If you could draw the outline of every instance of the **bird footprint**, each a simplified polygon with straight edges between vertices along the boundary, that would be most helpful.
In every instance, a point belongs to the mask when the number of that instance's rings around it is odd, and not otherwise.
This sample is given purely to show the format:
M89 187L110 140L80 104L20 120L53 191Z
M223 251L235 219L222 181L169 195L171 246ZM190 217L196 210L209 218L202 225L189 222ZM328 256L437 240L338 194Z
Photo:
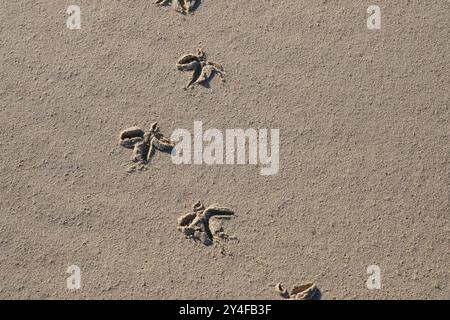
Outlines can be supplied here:
M320 292L314 283L307 283L299 286L295 286L290 293L285 289L283 287L279 282L275 287L276 291L278 292L280 296L286 299L293 300L315 300L320 298Z
M125 130L120 133L120 146L130 149L133 149L133 151L131 159L141 168L146 165L157 150L164 152L169 152L174 148L174 144L161 133L157 123L155 121L148 132L144 132L140 127L131 127ZM136 167L132 167L131 171L137 168Z
M192 75L188 83L185 87L185 90L195 84L199 84L205 86L207 86L209 82L214 76L216 74L218 74L223 82L225 81L225 72L222 66L216 63L207 61L207 57L203 50L199 47L197 54L187 54L182 56L177 62L176 66L178 70L185 72L192 71Z
M162 6L166 5L171 1L172 1L172 6L174 10L180 13L185 14L192 14L193 12L199 4L200 2L199 0L155 0L155 4Z
M187 237L201 242L207 246L211 245L216 241L225 240L235 238L229 236L224 233L222 225L218 219L229 219L235 214L231 209L224 207L215 204L205 208L202 202L198 201L192 207L192 212L187 213L178 218L177 223L177 228Z

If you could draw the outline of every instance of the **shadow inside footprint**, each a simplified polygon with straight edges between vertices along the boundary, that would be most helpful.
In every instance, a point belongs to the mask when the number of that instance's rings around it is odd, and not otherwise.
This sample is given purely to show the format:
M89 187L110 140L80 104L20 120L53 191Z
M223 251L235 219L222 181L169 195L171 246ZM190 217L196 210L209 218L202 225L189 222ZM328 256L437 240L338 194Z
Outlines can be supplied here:
M211 88L210 81L210 79L201 83L198 83L198 85L204 88L209 89Z
M211 83L214 79L215 78L219 75L217 71L212 71L211 75L208 78L201 82L197 82L195 83L207 89L210 89L211 87Z
M174 152L175 148L175 147L170 148L172 149L168 149L158 150L158 151L165 154L172 154Z
M196 11L199 6L201 5L202 1L203 0L197 0L192 9L192 11Z
M322 294L319 288L318 289L317 287L316 292L312 298L310 299L313 300L321 300Z

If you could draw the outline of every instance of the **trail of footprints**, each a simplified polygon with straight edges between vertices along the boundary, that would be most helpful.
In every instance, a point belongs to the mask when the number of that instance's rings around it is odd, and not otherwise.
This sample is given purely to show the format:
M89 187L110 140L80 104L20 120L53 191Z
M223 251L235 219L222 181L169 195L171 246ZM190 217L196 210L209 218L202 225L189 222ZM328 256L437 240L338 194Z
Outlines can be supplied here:
M188 238L207 246L236 238L226 234L223 229L222 220L234 218L234 210L214 204L207 207L200 201L193 204L191 211L180 216L177 220L177 229ZM150 161L157 150L166 153L171 152L174 147L173 143L161 133L157 122L154 122L147 132L136 126L128 128L120 133L120 139L119 143L122 147L133 150L131 159L135 164L128 169L129 172L139 169L143 169ZM179 71L193 72L185 88L186 90L196 84L206 86L216 74L220 76L221 80L225 81L225 72L222 66L216 63L208 61L205 53L200 47L195 54L185 54L177 62L176 66ZM320 292L314 283L308 283L295 287L289 292L279 283L274 288L282 298L292 300L311 300L320 298ZM201 1L194 0L156 0L155 4L162 6L167 5L171 1L173 9L183 14L191 14Z

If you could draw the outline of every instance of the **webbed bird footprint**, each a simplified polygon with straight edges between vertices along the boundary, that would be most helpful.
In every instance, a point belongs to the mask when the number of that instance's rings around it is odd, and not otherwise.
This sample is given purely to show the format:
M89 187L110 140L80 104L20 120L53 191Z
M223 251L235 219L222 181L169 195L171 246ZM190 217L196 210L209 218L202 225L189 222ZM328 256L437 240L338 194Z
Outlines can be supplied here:
M320 299L320 291L314 283L310 282L299 286L296 286L289 292L279 283L275 286L275 290L279 293L280 296L286 299L293 300L315 300Z
M193 12L200 3L200 0L155 0L155 4L162 6L168 5L169 2L172 2L172 6L174 10L180 13L185 14L192 14Z
M192 212L184 214L177 219L177 229L183 233L186 237L198 241L207 246L211 245L215 242L232 238L225 234L220 220L225 219L229 219L235 214L231 209L224 207L215 204L205 208L202 202L198 201L192 207Z
M177 62L176 66L179 71L188 72L192 71L192 74L187 85L185 86L185 90L195 84L199 84L205 86L207 86L209 82L214 76L214 75L218 74L223 82L225 81L225 72L222 66L216 63L207 61L206 55L203 50L199 47L197 54L187 54L182 56Z
M123 147L133 150L131 159L134 162L142 166L147 164L157 149L158 150L164 152L170 152L175 145L161 133L157 123L156 122L151 125L149 132L145 132L140 128L135 126L127 129L121 132L119 144Z

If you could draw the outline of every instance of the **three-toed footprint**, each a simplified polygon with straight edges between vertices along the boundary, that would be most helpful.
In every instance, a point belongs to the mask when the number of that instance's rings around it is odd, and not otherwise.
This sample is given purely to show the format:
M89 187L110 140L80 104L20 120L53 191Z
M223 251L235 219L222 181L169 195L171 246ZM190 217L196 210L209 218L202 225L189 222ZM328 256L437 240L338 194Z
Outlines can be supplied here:
M187 54L182 56L177 62L176 66L178 70L185 72L192 71L192 75L188 83L184 88L186 89L190 87L195 84L206 86L208 85L209 81L213 78L215 74L218 74L223 82L225 81L225 72L222 66L216 63L208 61L205 53L200 47L196 54Z
M175 145L161 133L157 123L155 121L148 132L144 132L141 128L134 126L125 130L120 133L120 146L130 149L133 149L131 160L141 167L141 168L149 162L151 158L157 150L164 152L170 152Z
M172 1L172 6L174 10L180 13L185 14L189 14L193 13L193 12L199 4L201 2L198 0L156 0L155 3L156 4L161 6L168 5L169 2Z
M220 220L223 219L229 219L235 214L231 209L214 204L210 206L206 207L199 201L192 205L192 212L187 213L178 218L177 223L177 228L187 237L199 241L205 245L208 246L212 244L216 241L227 240L225 239L234 238L225 234Z
M285 299L294 300L313 300L320 299L320 291L314 283L310 282L299 286L295 286L289 293L280 283L276 284L275 289L279 294L279 295Z

